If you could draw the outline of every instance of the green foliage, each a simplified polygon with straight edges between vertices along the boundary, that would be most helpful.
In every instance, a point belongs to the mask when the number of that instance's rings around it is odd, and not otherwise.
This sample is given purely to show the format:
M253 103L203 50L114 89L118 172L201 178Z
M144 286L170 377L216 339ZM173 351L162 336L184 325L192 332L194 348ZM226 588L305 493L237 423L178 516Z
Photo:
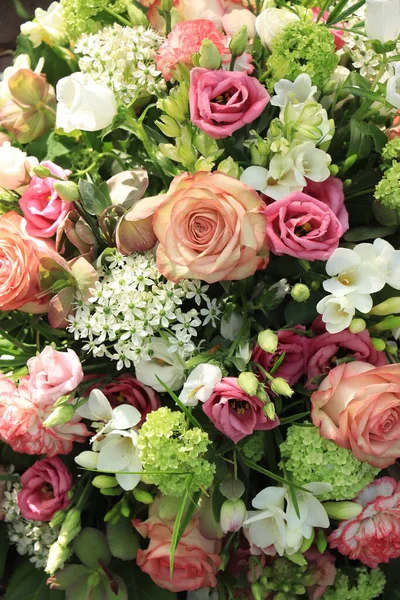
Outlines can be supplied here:
M52 590L46 585L47 575L42 571L37 569L28 559L24 559L17 567L14 571L8 584L6 592L4 595L4 600L61 600L65 597L64 593L56 590Z
M108 191L107 184L101 184L100 186L96 186L88 180L81 180L79 183L79 191L82 204L87 213L93 216L99 216L112 204Z
M100 23L96 20L97 15L106 11L106 14L101 14L101 21L103 24L107 15L107 8L117 14L122 14L126 12L126 3L122 0L62 0L61 3L63 7L63 14L67 32L70 37L75 41L83 32L91 33L95 32L101 27Z
M336 575L335 582L332 587L328 587L322 598L324 600L372 600L379 597L382 593L384 589L386 581L385 574L378 568L371 571L365 567L355 568L350 567L345 569L338 569Z

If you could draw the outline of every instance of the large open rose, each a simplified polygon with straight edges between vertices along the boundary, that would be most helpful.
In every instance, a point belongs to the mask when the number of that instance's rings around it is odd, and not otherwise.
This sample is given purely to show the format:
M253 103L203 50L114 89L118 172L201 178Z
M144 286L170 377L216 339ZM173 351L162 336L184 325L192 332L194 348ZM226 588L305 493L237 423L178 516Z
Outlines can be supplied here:
M186 173L174 179L168 192L153 216L153 228L160 243L157 249L157 265L160 272L168 279L176 282L185 278L199 279L211 283L224 280L240 280L250 276L257 270L266 267L268 260L268 251L266 241L266 218L263 213L264 205L256 192L238 180L221 173L199 172L193 175Z
M328 439L332 439L339 446L350 449L358 460L367 461L372 465L381 469L393 464L400 455L400 363L377 367L365 362L356 361L340 365L331 371L311 397L313 423L320 428L321 435Z

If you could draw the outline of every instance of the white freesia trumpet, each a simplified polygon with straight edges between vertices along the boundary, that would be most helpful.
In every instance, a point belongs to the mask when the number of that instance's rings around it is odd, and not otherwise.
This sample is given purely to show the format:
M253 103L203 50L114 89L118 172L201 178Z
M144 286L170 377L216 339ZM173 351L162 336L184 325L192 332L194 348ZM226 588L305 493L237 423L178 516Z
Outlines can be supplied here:
M303 73L297 77L294 82L286 79L282 79L274 85L275 96L272 97L270 103L274 106L285 108L288 103L297 104L301 104L313 97L317 90L317 87L312 85L312 81L308 74Z
M400 110L400 62L397 62L395 69L395 74L388 79L386 86L386 101L396 108Z
M222 378L222 371L218 366L206 363L202 363L193 369L185 383L179 398L185 406L197 406L198 402L206 402L211 395L216 384L220 382Z
M164 393L165 389L160 382L159 379L174 391L180 389L184 382L185 378L184 372L185 368L184 362L179 356L177 352L172 353L169 351L170 347L169 343L163 339L153 337L151 341L152 356L151 360L140 359L136 365L136 377L142 383L151 387L156 391Z

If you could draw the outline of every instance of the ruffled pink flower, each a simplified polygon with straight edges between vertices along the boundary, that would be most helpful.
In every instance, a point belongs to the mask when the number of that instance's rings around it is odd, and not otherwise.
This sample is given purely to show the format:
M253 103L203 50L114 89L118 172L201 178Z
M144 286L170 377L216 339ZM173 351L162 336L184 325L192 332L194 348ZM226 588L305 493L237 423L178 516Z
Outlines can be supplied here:
M329 551L325 551L322 555L316 547L312 547L304 553L306 559L308 564L307 575L312 575L314 580L312 585L307 587L307 593L309 600L319 600L325 592L327 587L333 585L336 575L335 558Z
M191 72L189 96L191 119L194 124L214 139L219 139L231 136L234 132L257 119L261 114L269 102L270 97L267 91L256 78L251 77L246 73L220 70L214 71L202 68L195 68Z
M367 329L360 333L354 334L347 329L336 334L331 334L327 333L321 316L318 316L311 327L316 336L307 340L308 345L309 357L307 363L307 382L306 387L309 389L315 389L319 386L317 382L313 383L311 379L316 378L322 375L326 376L331 369L337 366L337 361L347 356L359 361L365 361L376 366L381 366L387 363L386 354L382 351L377 351L372 344L370 335Z
M73 484L72 476L69 470L58 457L36 461L21 477L22 488L18 495L17 502L22 514L26 519L36 521L50 521L57 511L66 509L70 503L68 493Z
M61 426L56 426L52 428L45 428L42 424L53 411L53 402L43 402L40 396L31 393L29 389L29 377L22 377L18 388L12 381L2 376L0 380L0 439L12 447L15 452L33 455L45 455L52 457L61 454L69 454L72 450L73 442L79 442L83 443L90 434L77 414L69 422Z
M345 198L343 188L343 182L335 177L331 176L323 182L314 182L310 180L307 180L307 184L302 192L326 204L339 220L345 233L349 228L349 216L344 202Z
M38 355L28 360L27 365L30 376L28 386L30 393L40 398L42 402L53 403L61 397L66 395L73 391L83 379L83 373L81 364L78 356L73 350L69 349L63 353L55 350L50 346L46 346L44 350Z
M264 404L257 396L250 396L243 392L239 386L237 378L231 377L225 377L214 388L213 392L209 399L203 404L203 411L213 423L216 428L237 444L242 439L257 430L269 430L279 426L279 420L277 416L274 421L269 420L263 412Z
M344 46L346 42L343 38L345 31L337 29L329 29L333 36L336 50L340 50ZM318 16L322 9L315 7L311 9L313 14L313 19L316 23ZM329 17L329 12L325 10L319 22L325 23Z
M392 559L400 557L400 483L389 477L382 477L372 482L353 500L362 506L363 510L358 517L346 521L342 521L338 527L328 538L329 548L337 548L339 552L353 560L359 560L373 570L381 563L387 563Z
M288 330L280 330L278 333L278 347L274 354L268 353L263 350L257 345L254 349L251 359L252 361L261 365L265 370L269 371L284 352L285 356L281 364L273 376L277 377L281 377L288 381L290 386L294 386L305 373L309 355L308 350L309 346L307 337ZM295 329L306 331L304 326L298 325ZM260 378L264 379L262 373Z
M29 235L41 238L53 237L69 212L73 207L73 203L63 201L54 188L55 178L49 177L44 179L37 176L33 175L29 184L22 196L19 202L22 211L27 222L27 231ZM66 180L71 171L65 171L50 161L44 161L40 166L47 168L52 174L61 179Z

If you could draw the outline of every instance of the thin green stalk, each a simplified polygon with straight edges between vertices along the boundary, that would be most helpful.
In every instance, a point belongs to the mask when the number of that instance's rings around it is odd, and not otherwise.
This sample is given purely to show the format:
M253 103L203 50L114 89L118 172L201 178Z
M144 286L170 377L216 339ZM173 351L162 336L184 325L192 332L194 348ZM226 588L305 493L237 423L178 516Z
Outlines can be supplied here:
M114 11L108 7L104 5L103 10L112 16L120 23L126 26L131 27L132 23Z

